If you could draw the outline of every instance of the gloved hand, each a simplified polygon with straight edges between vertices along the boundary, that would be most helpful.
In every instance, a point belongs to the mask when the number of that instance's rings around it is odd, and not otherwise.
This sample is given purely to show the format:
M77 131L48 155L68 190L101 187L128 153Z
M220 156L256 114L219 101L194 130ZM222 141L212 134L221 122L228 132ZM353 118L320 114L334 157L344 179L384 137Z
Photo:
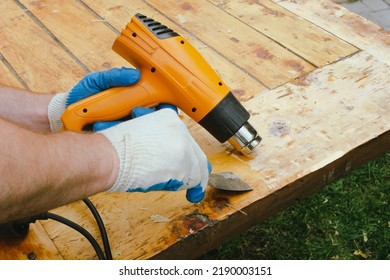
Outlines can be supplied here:
M115 68L105 71L91 73L87 75L82 79L67 93L60 93L55 95L49 103L48 111L48 115L51 131L56 132L60 131L63 125L61 118L64 111L69 105L92 95L113 87L124 86L128 86L137 83L140 78L140 72L136 69L121 67L123 68Z
M105 129L101 133L106 136L113 145L120 159L120 169L116 183L109 191L147 192L154 190L176 190L187 189L187 199L191 202L200 202L203 198L211 167L204 154L173 110L167 109L172 113L158 112L158 116L149 114L153 117L138 118L153 111L147 108L135 108L132 112L132 118L137 118L114 127L107 129L120 122L98 123L94 124L94 131ZM93 73L86 76L67 93L57 94L49 104L49 117L51 129L54 133L62 129L61 117L66 107L86 97L115 86L125 86L135 84L140 78L139 70L126 68L116 69ZM166 119L159 114L167 115ZM168 148L163 151L165 145ZM177 110L176 108L171 106L172 109Z
M132 115L133 119L119 124L99 132L108 138L114 147L120 159L120 168L118 177L113 187L107 191L112 192L146 192L160 190L169 191L186 190L186 197L188 201L195 203L201 201L204 197L211 166L206 157L174 110L167 108L155 111L145 108L140 107L132 109ZM112 124L101 123L96 125L93 129L100 129Z

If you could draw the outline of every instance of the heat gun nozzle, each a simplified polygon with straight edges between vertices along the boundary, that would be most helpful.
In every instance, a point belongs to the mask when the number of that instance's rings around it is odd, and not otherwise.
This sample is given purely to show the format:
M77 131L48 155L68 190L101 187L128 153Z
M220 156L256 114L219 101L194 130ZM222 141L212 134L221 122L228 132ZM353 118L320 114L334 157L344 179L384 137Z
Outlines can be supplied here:
M232 146L243 154L246 155L250 154L254 149L261 141L261 137L258 135L256 130L247 122L232 136L232 137L228 139L228 141Z

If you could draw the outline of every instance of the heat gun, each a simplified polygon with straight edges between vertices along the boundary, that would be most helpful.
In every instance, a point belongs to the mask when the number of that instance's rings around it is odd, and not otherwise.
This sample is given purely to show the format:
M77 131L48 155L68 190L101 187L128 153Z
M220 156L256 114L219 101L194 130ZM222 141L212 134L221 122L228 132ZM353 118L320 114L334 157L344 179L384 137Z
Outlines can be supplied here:
M210 133L221 143L228 141L235 148L245 155L249 154L260 142L261 138L256 131L248 122L250 115L217 74L209 65L201 55L188 41L171 29L157 21L138 13L131 20L122 31L113 44L112 49L130 63L141 71L141 79L136 85L112 88L82 100L69 106L62 116L63 125L65 130L82 131L85 127L98 121L112 121L122 119L130 115L132 109L137 106L152 107L160 103L168 103L176 106L206 129Z

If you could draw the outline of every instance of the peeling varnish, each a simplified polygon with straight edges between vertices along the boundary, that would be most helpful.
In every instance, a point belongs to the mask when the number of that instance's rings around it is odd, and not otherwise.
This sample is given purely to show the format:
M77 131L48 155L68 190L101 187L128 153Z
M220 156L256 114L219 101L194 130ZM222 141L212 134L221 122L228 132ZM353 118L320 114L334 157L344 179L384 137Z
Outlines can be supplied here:
M159 215L155 214L157 215L154 215L150 216L150 218L152 221L159 222L170 222L171 220L172 219Z

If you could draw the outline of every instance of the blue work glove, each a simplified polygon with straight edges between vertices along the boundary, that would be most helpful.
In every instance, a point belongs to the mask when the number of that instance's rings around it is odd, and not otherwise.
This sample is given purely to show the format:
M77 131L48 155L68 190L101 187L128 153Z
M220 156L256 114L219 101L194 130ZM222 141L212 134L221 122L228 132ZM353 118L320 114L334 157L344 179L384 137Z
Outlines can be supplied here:
M177 113L178 113L178 111L177 107L169 104L158 104L153 110L152 108L138 107L134 108L131 113L131 119L132 119L151 113L164 108L169 108L173 110ZM95 132L103 130L109 128L118 124L122 122L123 121L113 121L109 122L97 122L93 124L93 131Z
M126 86L132 85L138 82L140 78L140 73L137 69L121 67L123 68L115 68L105 71L91 73L87 75L76 84L69 92L57 94L53 97L49 104L48 111L48 115L51 131L56 132L60 131L63 125L61 119L61 117L64 111L69 105L81 100L92 95L113 87Z
M186 199L193 203L200 202L204 197L209 175L211 171L211 165L202 151L190 134L184 124L177 115L177 107L165 104L157 106L156 110L148 108L139 107L132 109L132 120L119 124L112 122L95 123L94 130L105 129L100 132L110 140L118 154L120 159L120 171L116 182L109 192L130 192L171 191L186 190Z

